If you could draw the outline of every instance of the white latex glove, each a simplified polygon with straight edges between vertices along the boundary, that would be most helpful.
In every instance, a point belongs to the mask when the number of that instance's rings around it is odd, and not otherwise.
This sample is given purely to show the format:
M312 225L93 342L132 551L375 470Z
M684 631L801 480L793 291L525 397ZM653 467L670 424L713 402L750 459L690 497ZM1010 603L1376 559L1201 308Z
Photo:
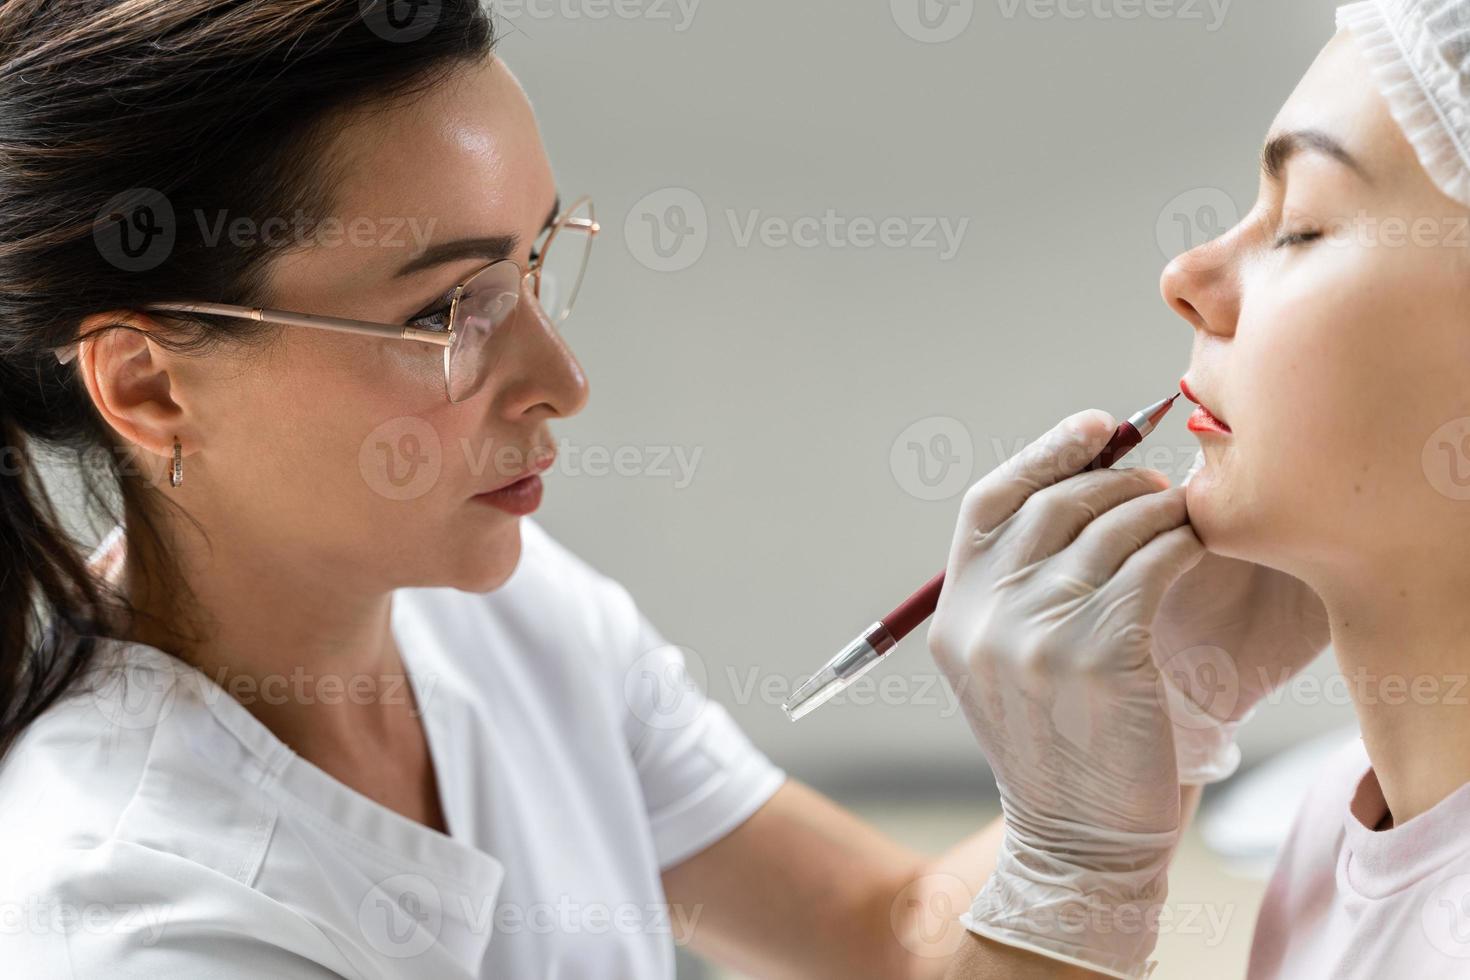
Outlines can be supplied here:
M1167 587L1204 554L1184 511L1184 490L1153 469L1078 471L1107 444L1117 421L1101 410L1086 410L1069 417L971 488L964 498L942 592L929 632L930 650L945 673L994 772L1005 817L1005 832L994 872L960 922L989 938L1118 977L1145 977L1152 971L1158 912L1167 893L1167 868L1179 836L1180 807L1172 731L1151 652L1150 622Z
M1331 641L1328 617L1322 601L1308 585L1287 573L1256 564L1208 552L1166 591L1153 624L1153 656L1162 676L1169 710L1175 722L1174 738L1180 783L1203 784L1228 778L1239 765L1240 753L1236 743L1236 730L1252 716L1257 702L1311 662ZM1201 449L1180 485L1185 487L1206 462Z

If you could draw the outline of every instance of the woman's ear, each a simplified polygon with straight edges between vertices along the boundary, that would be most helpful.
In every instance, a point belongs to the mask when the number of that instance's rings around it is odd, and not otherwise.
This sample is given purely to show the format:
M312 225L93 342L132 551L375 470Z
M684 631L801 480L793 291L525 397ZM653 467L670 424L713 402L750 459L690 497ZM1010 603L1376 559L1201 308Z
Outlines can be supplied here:
M177 374L182 360L156 341L154 334L159 324L146 317L130 313L93 316L84 321L78 334L111 326L77 345L76 369L99 415L123 442L171 465L175 436L187 448L197 448L198 433L191 430L191 419L179 397L184 389Z

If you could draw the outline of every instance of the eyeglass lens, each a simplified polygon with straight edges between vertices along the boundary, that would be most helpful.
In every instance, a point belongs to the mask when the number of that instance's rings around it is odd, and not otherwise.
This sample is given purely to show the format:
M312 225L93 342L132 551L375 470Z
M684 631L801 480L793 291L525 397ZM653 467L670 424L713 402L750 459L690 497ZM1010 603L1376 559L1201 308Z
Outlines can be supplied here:
M488 343L493 332L510 318L520 298L521 271L514 263L508 261L492 264L467 282L455 309L453 327L455 340L447 352L450 402L466 400L484 383L492 364L492 345ZM583 277L592 237L585 229L592 219L591 202L582 202L562 217L543 243L538 299L551 323L558 326L568 318Z

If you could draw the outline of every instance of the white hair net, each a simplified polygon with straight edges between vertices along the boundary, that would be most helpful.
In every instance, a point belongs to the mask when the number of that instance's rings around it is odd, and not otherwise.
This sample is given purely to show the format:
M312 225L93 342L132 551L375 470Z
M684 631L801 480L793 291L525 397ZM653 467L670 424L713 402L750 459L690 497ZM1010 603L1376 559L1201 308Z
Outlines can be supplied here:
M1371 71L1374 82L1428 175L1443 193L1470 208L1470 0L1363 0L1336 8L1336 25L1351 32Z

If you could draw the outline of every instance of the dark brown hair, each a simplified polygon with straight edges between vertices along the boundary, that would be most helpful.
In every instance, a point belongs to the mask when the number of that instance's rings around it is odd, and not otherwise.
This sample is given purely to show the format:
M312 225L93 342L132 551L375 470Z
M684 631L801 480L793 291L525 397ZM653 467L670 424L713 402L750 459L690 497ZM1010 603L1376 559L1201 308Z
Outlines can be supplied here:
M95 652L95 637L112 636L139 615L119 589L90 573L79 541L66 529L35 465L43 450L75 465L84 511L124 525L129 559L166 553L151 515L160 495L133 470L127 450L98 414L72 363L60 364L49 350L73 340L85 318L155 302L190 300L267 306L272 249L235 247L210 237L197 222L160 216L223 213L254 217L332 214L333 163L324 152L340 111L368 109L426 91L457 67L489 58L497 37L481 0L425 0L408 11L385 0L0 0L0 759L28 725L78 678ZM172 339L149 332L154 341L183 353L267 343L280 329L248 321L190 316ZM165 234L165 247L141 252L125 247L129 222ZM168 567L148 568L147 580L178 584Z

